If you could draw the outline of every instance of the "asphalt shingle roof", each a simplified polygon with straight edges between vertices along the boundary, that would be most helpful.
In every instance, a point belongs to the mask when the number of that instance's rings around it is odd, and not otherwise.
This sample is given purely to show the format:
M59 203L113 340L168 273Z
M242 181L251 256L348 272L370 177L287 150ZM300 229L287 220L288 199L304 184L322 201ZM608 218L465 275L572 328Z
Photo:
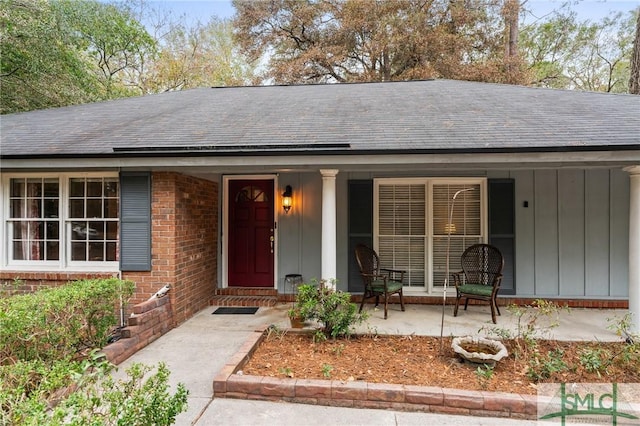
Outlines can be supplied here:
M209 155L213 152L283 151L289 153L327 150L345 152L459 151L596 149L602 147L631 149L640 147L640 96L540 89L516 86L445 80L387 83L213 88L204 88L60 108L0 116L0 156L7 158L38 156L123 156L150 151L196 152Z

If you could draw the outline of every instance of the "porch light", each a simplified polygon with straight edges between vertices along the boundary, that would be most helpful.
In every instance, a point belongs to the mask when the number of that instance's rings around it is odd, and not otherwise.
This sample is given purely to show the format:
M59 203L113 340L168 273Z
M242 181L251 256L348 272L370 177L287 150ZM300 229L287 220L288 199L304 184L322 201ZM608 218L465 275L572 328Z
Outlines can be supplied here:
M457 226L453 223L447 223L446 225L445 223L444 230L445 234L449 235L451 234L455 234L457 230L456 227Z
M288 213L292 206L292 189L290 185L285 186L285 191L282 195L282 205L284 210L286 214Z

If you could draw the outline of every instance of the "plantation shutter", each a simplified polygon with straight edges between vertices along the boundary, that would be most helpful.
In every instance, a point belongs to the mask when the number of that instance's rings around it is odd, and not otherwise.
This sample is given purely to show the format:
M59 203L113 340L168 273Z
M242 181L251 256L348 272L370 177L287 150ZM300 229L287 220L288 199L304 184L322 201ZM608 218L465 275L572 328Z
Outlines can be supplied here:
M364 286L355 257L355 247L361 243L373 248L373 180L350 180L348 184L348 275L348 292L364 292Z
M446 263L448 234L450 231L449 266L449 272L460 270L460 258L464 250L471 245L482 242L481 209L481 188L479 184L443 184L435 183L433 187L433 227L432 231L433 239L433 287L443 287L446 273ZM453 197L457 191L466 189L470 191L461 192L454 201Z
M514 272L515 250L515 206L514 183L513 179L489 179L488 184L489 232L489 243L497 247L502 253L504 260L503 277L500 290L500 294L515 294L515 276Z
M416 184L389 184L381 183L378 187L378 244L377 248L381 264L386 268L406 270L404 286L424 287L425 283L426 236L425 232L426 190L424 183Z
M120 199L120 271L151 271L151 175L147 172L120 172L120 184L121 188Z

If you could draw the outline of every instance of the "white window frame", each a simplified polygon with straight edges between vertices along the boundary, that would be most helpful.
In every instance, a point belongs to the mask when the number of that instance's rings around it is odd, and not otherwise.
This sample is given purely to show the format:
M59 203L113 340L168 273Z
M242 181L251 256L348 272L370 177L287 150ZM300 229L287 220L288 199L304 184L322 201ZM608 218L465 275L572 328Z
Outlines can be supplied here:
M119 272L120 261L106 261L102 262L90 261L71 261L69 256L71 243L70 238L70 224L72 220L69 216L69 182L71 178L119 178L118 172L85 172L81 173L3 173L1 177L0 194L0 216L2 220L2 244L0 244L0 269L9 270L40 271L50 271L105 272ZM58 219L60 232L59 245L59 261L43 261L13 260L11 248L12 231L9 226L10 220L10 205L9 201L10 191L10 183L12 178L57 178L59 182L59 196L60 214ZM118 217L118 227L120 223L120 217Z
M487 178L483 177L413 177L409 178L374 178L374 217L373 230L374 234L373 241L374 249L379 252L379 185L408 185L425 184L425 203L426 207L425 218L425 257L424 261L425 267L425 287L405 286L403 290L406 294L419 294L440 295L445 291L443 285L435 286L433 280L433 271L434 267L432 254L434 243L433 220L433 185L480 185L480 213L481 241L486 243L488 239L488 215Z

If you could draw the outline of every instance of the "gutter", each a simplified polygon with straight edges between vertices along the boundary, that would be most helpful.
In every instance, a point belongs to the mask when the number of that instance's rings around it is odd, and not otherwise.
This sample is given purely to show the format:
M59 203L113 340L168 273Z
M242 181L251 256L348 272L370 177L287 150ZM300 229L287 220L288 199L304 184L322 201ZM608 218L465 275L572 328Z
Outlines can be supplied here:
M9 154L0 154L0 160L53 159L87 159L144 158L157 157L161 158L172 157L230 157L261 156L279 156L292 157L304 155L342 155L346 156L381 155L437 155L482 154L517 154L540 153L587 152L640 151L640 142L636 144L604 145L583 145L552 147L528 147L524 148L512 147L466 148L422 149L372 149L358 150L350 149L350 144L327 144L313 148L298 144L286 145L256 145L239 147L215 146L193 146L122 148L113 148L113 152L93 153L87 153Z

